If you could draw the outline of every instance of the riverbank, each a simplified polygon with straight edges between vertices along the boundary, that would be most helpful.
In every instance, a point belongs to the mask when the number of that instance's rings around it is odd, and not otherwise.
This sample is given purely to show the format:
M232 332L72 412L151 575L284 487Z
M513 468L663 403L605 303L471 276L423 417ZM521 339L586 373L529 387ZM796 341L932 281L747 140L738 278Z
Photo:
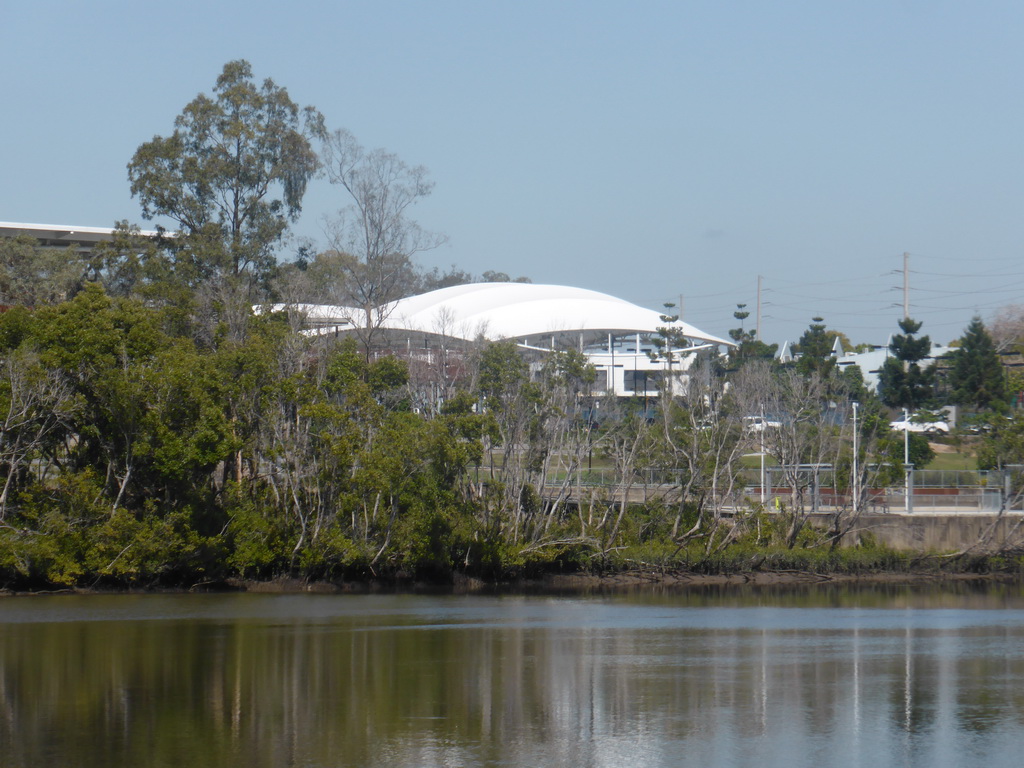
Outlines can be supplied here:
M897 551L864 539L860 547L752 547L739 543L709 555L696 545L673 551L654 542L642 547L621 548L599 563L577 550L574 557L552 557L494 567L483 572L476 569L383 569L355 568L326 575L293 572L262 575L177 573L126 581L99 574L82 574L72 583L14 578L0 583L0 594L193 593L243 592L258 593L460 593L522 591L610 591L651 587L666 589L790 586L830 584L1024 583L1024 557L1019 550L997 553Z
M681 572L657 574L641 572L631 572L599 576L585 575L555 576L541 582L544 586L554 589L630 589L646 585L675 587L744 586L792 586L830 584L899 585L955 583L1024 583L1024 575L1000 573L975 574L959 573L924 573L828 574L786 571L772 572L761 572L722 574L697 574Z
M160 587L152 588L71 587L60 589L21 590L1 589L0 596L78 594L82 595L119 593L143 594L243 592L257 594L361 594L407 592L467 594L498 591L551 592L631 591L648 587L663 589L678 589L718 587L793 587L827 585L865 585L915 586L953 584L1024 584L1024 574L1000 572L977 573L911 572L893 572L857 574L841 573L832 574L797 571L763 571L723 574L706 574L681 571L660 572L636 570L604 574L554 574L538 578L496 581L460 576L448 583L409 580L313 581L284 577L268 580L236 579L177 588Z

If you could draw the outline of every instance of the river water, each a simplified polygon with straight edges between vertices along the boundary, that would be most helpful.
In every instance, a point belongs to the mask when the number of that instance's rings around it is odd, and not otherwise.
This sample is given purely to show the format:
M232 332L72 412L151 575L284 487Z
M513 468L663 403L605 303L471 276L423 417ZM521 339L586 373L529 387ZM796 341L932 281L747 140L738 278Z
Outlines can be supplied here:
M920 588L647 591L610 595L322 595L192 594L16 597L0 600L0 766L299 766L313 768L332 766L753 766L923 766L1019 766L1024 764L1024 591L1020 586L948 589Z

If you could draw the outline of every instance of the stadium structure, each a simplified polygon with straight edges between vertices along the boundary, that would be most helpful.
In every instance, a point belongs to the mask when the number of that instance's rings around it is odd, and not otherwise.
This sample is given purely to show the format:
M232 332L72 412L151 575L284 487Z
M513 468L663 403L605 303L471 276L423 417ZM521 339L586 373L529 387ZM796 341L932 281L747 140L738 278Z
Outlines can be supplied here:
M732 343L679 320L666 320L660 313L600 292L576 287L515 282L511 283L476 283L453 286L410 297L371 310L323 305L276 305L273 309L299 312L309 334L355 334L371 330L384 341L381 350L432 366L441 365L457 376L457 363L474 342L513 340L535 367L541 366L545 355L557 350L574 349L583 353L598 372L592 394L612 393L622 396L656 396L669 369L684 376L699 353L716 354ZM655 339L673 339L671 354L657 348Z

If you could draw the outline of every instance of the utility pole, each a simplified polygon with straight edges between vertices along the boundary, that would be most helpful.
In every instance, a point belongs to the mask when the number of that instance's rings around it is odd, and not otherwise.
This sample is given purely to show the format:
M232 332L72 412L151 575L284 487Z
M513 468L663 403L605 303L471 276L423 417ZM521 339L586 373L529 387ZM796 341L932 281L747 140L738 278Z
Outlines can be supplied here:
M762 287L762 275L757 275L757 310L755 339L761 342L761 322L762 318L761 313L762 303L761 299Z
M904 251L903 256L903 316L904 320L909 319L909 253Z

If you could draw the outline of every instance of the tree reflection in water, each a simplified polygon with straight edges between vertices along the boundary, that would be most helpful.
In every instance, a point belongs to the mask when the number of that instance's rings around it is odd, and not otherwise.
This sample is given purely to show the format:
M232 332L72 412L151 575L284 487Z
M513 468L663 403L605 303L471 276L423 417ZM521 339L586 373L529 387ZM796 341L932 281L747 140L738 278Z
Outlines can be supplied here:
M577 596L175 595L14 598L0 603L0 766L188 766L653 765L925 765L1012 764L1024 729L1024 603L1018 591L1003 588L980 593L827 591L713 595L696 591Z

